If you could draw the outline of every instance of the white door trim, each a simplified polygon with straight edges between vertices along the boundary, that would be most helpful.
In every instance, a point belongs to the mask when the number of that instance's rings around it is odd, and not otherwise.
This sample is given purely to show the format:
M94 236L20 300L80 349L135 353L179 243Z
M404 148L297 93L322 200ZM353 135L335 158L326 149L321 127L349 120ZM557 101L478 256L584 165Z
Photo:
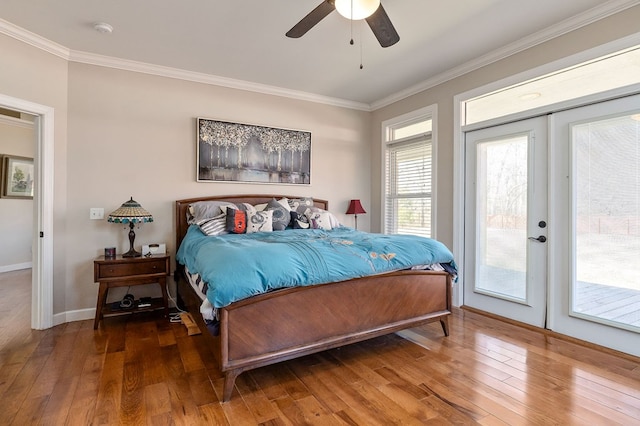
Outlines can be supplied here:
M36 329L45 329L53 326L53 195L54 163L54 108L0 94L0 106L9 109L27 113L37 116L35 123L36 141L36 154L34 160L35 170L34 213L32 291L31 328Z

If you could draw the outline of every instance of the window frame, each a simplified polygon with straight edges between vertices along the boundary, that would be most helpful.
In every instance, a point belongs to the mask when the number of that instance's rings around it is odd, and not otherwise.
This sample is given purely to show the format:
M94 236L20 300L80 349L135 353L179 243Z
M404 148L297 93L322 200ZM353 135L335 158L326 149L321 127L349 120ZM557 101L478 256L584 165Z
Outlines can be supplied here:
M436 212L437 206L437 106L435 104L383 121L381 125L381 184L380 227L382 234L387 232L386 226L387 214L386 208L387 202L387 193L386 189L387 183L387 150L390 145L396 145L402 143L406 143L419 137L421 137L420 134L406 137L399 139L393 139L394 130L398 128L414 124L422 121L431 120L432 127L430 132L431 140L431 191L430 238L437 239Z

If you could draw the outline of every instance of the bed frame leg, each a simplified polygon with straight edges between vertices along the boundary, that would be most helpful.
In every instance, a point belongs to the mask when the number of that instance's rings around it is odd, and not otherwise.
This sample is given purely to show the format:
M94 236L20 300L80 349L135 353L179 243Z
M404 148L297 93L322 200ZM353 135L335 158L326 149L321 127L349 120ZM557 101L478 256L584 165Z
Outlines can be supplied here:
M230 370L225 372L225 376L223 390L223 402L228 402L231 398L236 379L241 372L241 370Z
M449 336L449 332L448 317L443 317L439 319L445 336Z

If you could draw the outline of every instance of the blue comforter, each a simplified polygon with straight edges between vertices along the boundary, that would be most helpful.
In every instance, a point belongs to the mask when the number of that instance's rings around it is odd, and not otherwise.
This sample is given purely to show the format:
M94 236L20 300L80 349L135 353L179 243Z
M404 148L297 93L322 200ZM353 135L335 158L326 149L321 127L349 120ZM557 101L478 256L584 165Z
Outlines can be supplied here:
M413 266L439 263L447 266L450 271L456 271L452 253L440 242L419 236L374 234L358 231L344 226L328 231L321 230L293 229L278 232L205 236L196 225L191 225L178 251L176 259L192 273L198 273L207 284L207 297L214 307L220 308L239 300L278 288L309 285L333 282L409 268Z

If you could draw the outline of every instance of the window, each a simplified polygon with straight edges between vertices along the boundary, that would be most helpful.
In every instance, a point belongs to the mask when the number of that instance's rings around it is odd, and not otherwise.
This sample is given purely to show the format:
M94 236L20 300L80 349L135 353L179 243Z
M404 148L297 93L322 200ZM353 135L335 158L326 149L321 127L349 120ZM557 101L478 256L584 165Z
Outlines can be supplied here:
M432 206L433 202L432 189L433 162L432 110L424 110L383 123L385 160L384 179L383 214L383 232L387 234L411 234L432 237Z
M545 107L581 97L640 83L638 76L640 72L640 45L610 54L526 81L469 99L464 103L465 113L465 124L472 124L521 112Z

